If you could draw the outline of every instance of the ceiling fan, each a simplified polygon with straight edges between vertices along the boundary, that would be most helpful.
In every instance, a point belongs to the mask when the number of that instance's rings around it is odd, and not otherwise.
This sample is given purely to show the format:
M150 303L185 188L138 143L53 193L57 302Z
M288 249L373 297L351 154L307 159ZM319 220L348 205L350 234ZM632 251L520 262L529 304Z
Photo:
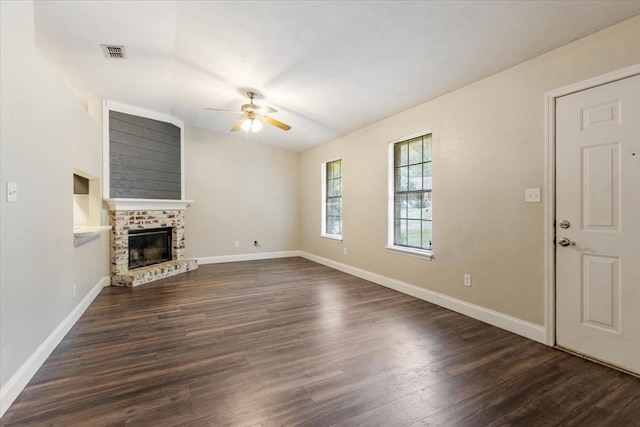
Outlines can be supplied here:
M213 111L228 112L240 114L245 114L242 118L237 121L231 129L232 132L242 129L248 132L258 132L262 127L262 122L269 124L285 131L291 130L291 126L271 118L266 115L266 114L278 112L277 110L269 106L263 107L253 103L253 100L257 93L248 90L247 95L250 99L250 103L241 106L241 111L210 108L204 108L207 110Z

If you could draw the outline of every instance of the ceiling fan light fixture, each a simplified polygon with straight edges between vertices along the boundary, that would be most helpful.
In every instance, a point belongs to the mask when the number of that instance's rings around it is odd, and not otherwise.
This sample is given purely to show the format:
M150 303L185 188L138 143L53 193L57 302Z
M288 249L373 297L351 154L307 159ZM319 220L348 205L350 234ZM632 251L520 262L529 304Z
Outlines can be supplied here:
M267 106L263 107L259 105L254 104L253 100L256 94L250 91L246 93L250 100L250 103L242 105L240 111L232 110L227 110L212 108L205 108L206 110L226 112L234 113L243 115L243 117L236 121L230 131L235 132L242 130L255 133L261 130L264 124L270 125L285 131L289 131L292 127L270 117L266 114L275 113L278 111L272 107Z
M252 119L248 120L246 120L242 123L241 127L244 131L251 132L258 132L262 127L263 126L260 120Z

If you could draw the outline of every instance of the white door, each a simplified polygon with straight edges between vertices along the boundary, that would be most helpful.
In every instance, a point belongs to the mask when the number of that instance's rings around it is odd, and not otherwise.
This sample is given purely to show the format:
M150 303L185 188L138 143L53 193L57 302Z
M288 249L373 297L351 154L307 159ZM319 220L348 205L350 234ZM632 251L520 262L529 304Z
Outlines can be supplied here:
M628 78L558 98L556 102L556 336L557 345L625 369L640 374L640 74Z

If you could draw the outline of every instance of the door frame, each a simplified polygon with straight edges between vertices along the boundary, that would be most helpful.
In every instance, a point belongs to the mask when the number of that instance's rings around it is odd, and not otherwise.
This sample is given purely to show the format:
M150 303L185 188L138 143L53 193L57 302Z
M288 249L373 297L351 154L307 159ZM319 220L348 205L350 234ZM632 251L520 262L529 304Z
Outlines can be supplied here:
M634 76L640 73L640 63L631 66L553 90L545 93L545 190L545 290L545 318L546 344L550 346L556 346L556 266L555 259L556 255L555 246L555 214L556 186L555 177L556 161L555 156L556 134L556 98Z

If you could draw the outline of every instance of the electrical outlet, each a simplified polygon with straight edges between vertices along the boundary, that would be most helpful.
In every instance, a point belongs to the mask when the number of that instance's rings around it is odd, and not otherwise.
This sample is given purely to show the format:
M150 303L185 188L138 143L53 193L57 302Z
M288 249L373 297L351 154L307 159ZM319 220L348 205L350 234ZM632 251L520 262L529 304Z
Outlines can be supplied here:
M235 241L235 247L240 247L240 242L239 241Z
M73 297L75 300L77 293L77 289L76 285L73 285L72 290Z
M343 251L344 255L347 255L347 248L344 248Z
M464 285L468 287L471 287L471 275L469 274L465 274L464 277Z

